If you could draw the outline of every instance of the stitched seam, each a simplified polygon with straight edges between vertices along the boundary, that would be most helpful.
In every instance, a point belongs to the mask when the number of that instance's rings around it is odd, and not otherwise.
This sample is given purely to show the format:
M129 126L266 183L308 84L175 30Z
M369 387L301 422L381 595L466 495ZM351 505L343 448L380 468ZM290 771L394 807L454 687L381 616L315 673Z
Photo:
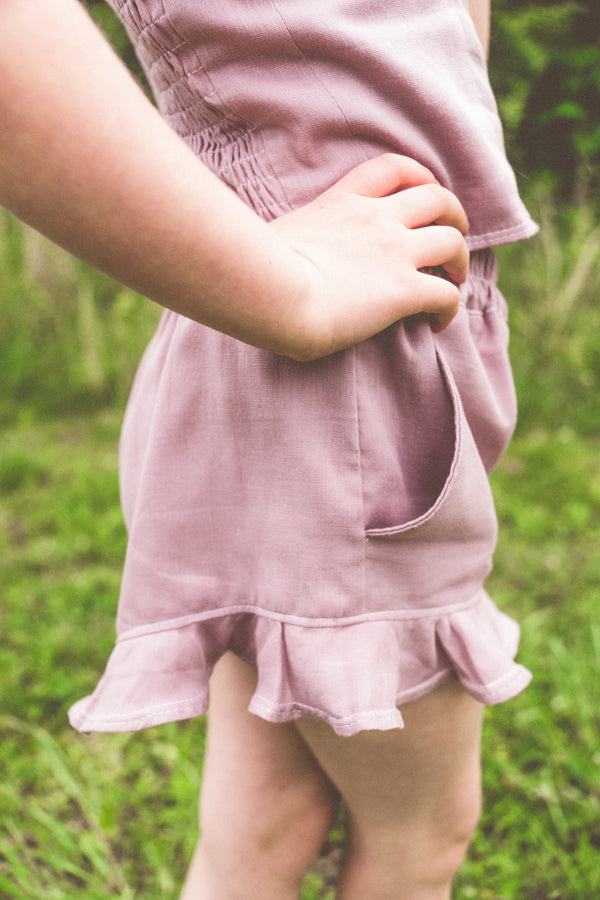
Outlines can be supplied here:
M304 712L322 717L327 716L328 720L335 722L336 727L348 729L363 721L374 720L378 722L398 720L399 711L375 710L366 710L342 717L338 717L327 714L325 710L296 701L281 703L269 699L260 695L256 694L252 696L251 704L268 712L283 717L294 711Z
M210 122L206 125L191 132L185 135L187 139L204 135L207 132L213 131L218 127L222 127L222 122L217 113L214 120ZM234 147L238 144L244 142L246 138L252 135L254 130L253 128L246 128L243 132L235 137L231 137L225 132L227 140L225 147L230 148ZM172 112L166 112L163 117L169 121L175 120L180 111L178 110ZM201 98L197 104L202 104ZM257 153L264 153L263 149ZM187 109L193 108L189 106Z
M184 70L175 80L170 81L169 85L165 88L165 92L170 89L178 86L190 76L199 73L207 74L203 66L200 64L189 70ZM151 62L149 69L153 69L158 64L164 61L165 57L172 52L171 49L166 49L161 46L161 56ZM188 45L184 42L177 45L177 49ZM213 91L206 96L211 96L216 92L213 86Z
M538 230L538 226L528 218L519 223L501 230L481 234L467 235L467 242L469 246L472 250L494 248L498 243L509 242L513 239L522 239L533 236Z
M208 102L210 97L217 97L220 102L220 108L211 110L213 122L188 137L198 136L226 122L239 130L241 123L236 113L229 107L224 98L219 92L197 51L176 29L163 5L164 14L137 33L143 34L159 22L168 22L173 34L179 39L179 44L166 50L156 42L161 52L160 57L148 64L150 70L162 61L166 62L167 55L182 47L188 47L198 64L195 68L185 72L165 86L160 92L163 97L169 97L174 89L184 84L193 98L195 94L189 84L189 77L197 73L202 74L208 81L212 90L184 109L166 113L165 118L173 119L179 114ZM260 155L265 155L265 165L269 173L262 177L259 174L255 181L247 181L234 186L242 189L251 184L258 186L268 181L276 181L281 193L281 199L274 202L266 202L258 206L252 204L255 212L270 211L274 209L292 209L284 188L269 162L265 146L254 154L249 153L247 157L239 162L250 162ZM221 149L225 149L250 137L256 128L246 128L243 134L225 143ZM235 168L236 162L219 168L220 173ZM125 0L122 8L133 0ZM174 68L169 63L172 73Z
M321 79L307 56L298 43L292 34L281 12L277 7L275 0L271 0L271 4L287 33L290 40L301 56L307 67L324 92L334 104L342 118L351 137L357 142L364 154L365 159L369 159L369 155L363 146L362 141L354 132L342 108L337 100Z
M212 91L208 96L216 95L221 99L222 107L219 111L219 116L228 121L232 121L234 117L222 98L197 52L196 48L191 45L176 29L165 10L164 15L160 17L160 21L167 20L171 28L173 33L181 41L177 48L187 47L192 53L198 64L194 69L186 72L175 81L170 83L163 93L165 93L188 78L191 74L201 73L206 77L212 87ZM161 58L165 57L164 51Z
M175 51L186 45L185 42L181 42L173 47L165 48L160 43L153 35L152 39L160 51L160 55L147 66L150 72L158 65L164 61L169 54L175 54ZM190 73L185 73L178 79L178 83ZM197 67L193 72L200 71Z
M157 25L164 21L168 18L165 12L163 15L152 21L147 24L140 29L136 29L136 37L140 37L144 36L149 32Z
M440 618L467 610L481 602L485 595L482 590L478 590L472 597L465 601L425 609L403 610L383 610L338 618L326 617L311 618L277 613L270 610L248 604L239 604L199 613L128 628L120 632L117 638L117 644L149 635L176 630L214 619L236 615L252 615L295 627L337 628L341 626L352 626L364 623L387 621L399 624L408 621L415 621Z
M221 172L224 172L235 169L240 165L255 160L260 156L265 154L265 149L257 150L256 153L248 155L224 164L219 167ZM257 182L271 180L275 177L271 174L263 177L257 176L254 180ZM239 183L240 185L252 183L252 179L247 180L249 181ZM232 145L228 144L229 148Z
M205 95L196 97L193 102L186 106L180 106L172 112L167 113L167 115L173 118L178 115L184 114L198 107L204 107L204 104L209 103L211 99L215 94L214 90ZM162 93L163 95L167 93L168 89L167 87ZM191 88L187 85L188 90L191 92ZM213 127L213 125L209 125L208 127Z
M524 668L520 664L514 663L512 669L490 683L478 683L469 681L461 677L459 681L469 690L476 691L480 693L485 692L491 695L496 695L503 692L504 686L514 680L520 681L525 679L525 677L529 677Z
M461 414L460 395L454 382L450 368L440 349L436 347L437 360L449 397L453 412L454 444L454 453L448 474L440 493L430 507L421 515L400 525L386 526L366 529L367 538L384 538L388 536L402 535L421 527L434 518L446 501L454 486L456 474L459 467L463 441L463 424Z
M204 692L194 697L179 701L175 701L149 706L138 712L134 713L130 713L114 714L109 716L103 715L96 715L92 712L83 712L77 715L75 719L78 723L89 724L94 722L115 723L119 723L139 721L145 721L153 717L158 713L168 712L176 710L197 709L198 705L205 706L207 701L207 693Z
M499 306L490 305L490 306L481 308L481 309L469 307L465 307L467 314L472 317L483 318L487 317L491 315L496 315L505 321L508 321L508 312Z
M284 210L287 212L289 212L291 208L288 201L284 197L284 200L280 201L275 200L271 203L258 205L259 206L253 205L252 207L253 211L257 213L257 214L264 211L269 211Z
M354 385L356 434L358 474L360 488L361 516L362 531L364 539L362 549L362 562L363 588L362 592L363 604L366 605L367 595L367 552L366 521L363 468L361 439L360 416L358 388L357 353L357 349L355 345L352 348L352 357Z
M134 5L136 11L139 11L137 5L136 0L114 0L119 10L123 9L130 6Z
M264 185L269 181L274 180L274 176L270 175L260 179L247 179L249 180L238 182L237 180L235 183L236 188L247 188L254 187L258 188L263 185Z

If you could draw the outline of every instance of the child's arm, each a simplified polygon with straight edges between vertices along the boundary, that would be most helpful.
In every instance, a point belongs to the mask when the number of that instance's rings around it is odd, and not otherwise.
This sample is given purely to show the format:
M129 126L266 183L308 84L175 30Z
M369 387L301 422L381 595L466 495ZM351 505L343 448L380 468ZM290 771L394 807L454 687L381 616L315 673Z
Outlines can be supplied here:
M466 216L455 197L440 187L429 172L410 160L388 155L362 165L321 198L268 226L198 161L161 119L76 0L2 0L0 7L0 202L65 248L161 304L244 341L299 359L316 359L370 336L405 315L428 312L436 329L446 326L456 312L459 291L452 283L417 271L421 267L443 265L456 283L465 278L469 258L461 233L467 232Z
M487 59L489 49L490 28L491 8L491 0L469 0L469 11L472 18Z

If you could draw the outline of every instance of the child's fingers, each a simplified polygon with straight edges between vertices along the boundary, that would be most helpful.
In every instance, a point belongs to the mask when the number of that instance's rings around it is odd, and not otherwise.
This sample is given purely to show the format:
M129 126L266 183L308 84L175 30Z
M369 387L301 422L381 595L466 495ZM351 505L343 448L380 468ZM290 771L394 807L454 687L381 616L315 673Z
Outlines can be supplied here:
M412 229L411 235L413 258L418 269L432 268L441 266L447 274L450 280L456 284L464 282L467 278L469 263L469 251L461 232L454 227L441 225Z
M459 200L454 194L438 184L428 184L409 188L396 196L393 200L398 206L403 224L412 230L433 224L451 226L466 235L469 230L469 223L465 212Z
M409 157L389 153L368 160L358 165L344 176L323 194L322 197L343 192L353 193L367 197L378 198L385 197L415 186L425 184L437 184L436 178L427 168Z
M433 333L438 333L448 326L454 318L459 309L459 291L455 285L439 276L419 273L418 278L424 279L423 293L427 298L427 312Z

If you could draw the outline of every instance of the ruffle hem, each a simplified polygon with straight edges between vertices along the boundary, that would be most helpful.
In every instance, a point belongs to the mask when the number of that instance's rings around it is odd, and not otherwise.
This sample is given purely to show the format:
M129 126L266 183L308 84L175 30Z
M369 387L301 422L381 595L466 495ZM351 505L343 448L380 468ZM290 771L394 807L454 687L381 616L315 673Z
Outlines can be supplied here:
M231 610L204 619L180 619L122 633L94 693L74 704L69 713L70 723L80 732L127 732L200 715L209 709L209 676L219 656L229 648L258 669L258 684L249 706L249 711L273 723L307 717L324 719L340 735L351 736L362 730L387 730L404 726L399 706L422 696L444 682L457 679L477 701L489 705L506 701L524 689L532 678L529 670L514 661L519 641L519 625L496 607L483 589L474 599L461 606L415 613L363 616L330 625L298 623L259 611ZM306 629L312 632L307 642Z

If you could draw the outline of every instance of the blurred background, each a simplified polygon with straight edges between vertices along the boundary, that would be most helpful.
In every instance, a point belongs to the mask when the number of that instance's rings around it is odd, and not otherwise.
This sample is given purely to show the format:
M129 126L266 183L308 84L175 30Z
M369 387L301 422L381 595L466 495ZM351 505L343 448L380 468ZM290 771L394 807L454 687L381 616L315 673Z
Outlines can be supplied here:
M202 719L131 735L82 737L70 730L65 717L70 703L93 688L113 643L115 611L125 540L118 499L117 444L123 408L140 356L160 314L152 304L68 256L0 210L0 596L0 898L176 898L197 833L196 814L204 738ZM600 6L596 3L494 0L490 71L506 133L507 148L524 198L542 229L534 240L500 249L500 282L511 308L512 355L521 413L513 445L492 477L502 531L489 592L522 626L521 660L535 673L531 687L517 699L487 712L485 735L485 812L470 857L456 883L456 897L483 900L592 900L600 895L600 560L598 550L600 534ZM135 74L141 75L125 37L109 7L93 0L86 5ZM330 869L325 863L307 876L302 900L334 897ZM335 858L339 831L333 832L326 862Z

